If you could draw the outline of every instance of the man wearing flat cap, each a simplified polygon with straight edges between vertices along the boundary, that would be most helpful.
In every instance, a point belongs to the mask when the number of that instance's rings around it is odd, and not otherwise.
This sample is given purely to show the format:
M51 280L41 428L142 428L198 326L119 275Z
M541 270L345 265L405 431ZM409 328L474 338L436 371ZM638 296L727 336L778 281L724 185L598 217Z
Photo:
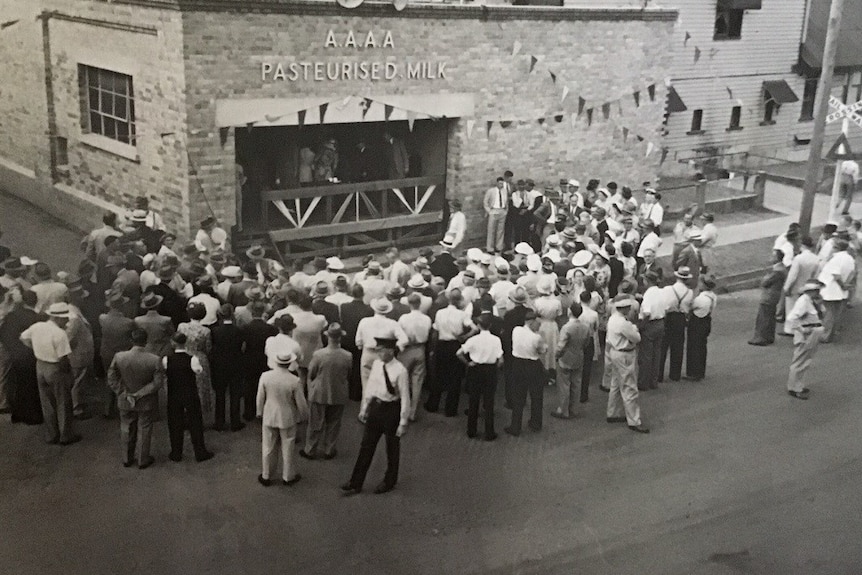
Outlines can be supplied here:
M359 494L362 490L365 479L381 436L386 437L387 468L383 481L375 488L375 493L380 494L393 490L398 480L400 457L400 439L406 431L409 419L410 403L409 376L403 365L394 358L399 343L393 338L376 338L376 345L379 351L379 357L374 361L364 390L360 409L359 418L365 425L359 452L350 480L340 488L345 495Z
M642 424L638 402L638 389L636 380L637 364L637 347L641 339L638 329L627 317L634 302L633 298L627 294L620 294L613 299L613 311L607 325L606 348L609 360L606 364L611 367L610 390L607 408L607 423L626 422L630 430L641 433L649 433L649 429Z

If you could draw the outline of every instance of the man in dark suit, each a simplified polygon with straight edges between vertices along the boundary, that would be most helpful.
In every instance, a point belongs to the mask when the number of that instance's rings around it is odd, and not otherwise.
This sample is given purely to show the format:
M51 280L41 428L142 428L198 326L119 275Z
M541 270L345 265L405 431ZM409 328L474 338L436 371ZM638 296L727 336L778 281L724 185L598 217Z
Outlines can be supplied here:
M405 292L404 288L396 285L389 289L386 295L387 299L392 303L392 311L386 314L386 317L397 321L402 316L410 312L411 308L400 301Z
M311 311L315 314L325 316L327 325L339 321L340 314L338 306L325 300L330 292L330 286L328 282L324 281L318 281L314 287L312 305Z
M693 277L690 285L697 286L702 267L702 258L700 250L701 240L700 234L695 233L689 236L689 242L678 254L673 264L676 271L682 267L688 267L691 271Z
M123 466L128 467L134 466L137 439L140 438L140 453L137 459L140 470L149 467L154 461L150 454L153 421L157 418L158 404L158 391L164 384L164 373L158 356L145 350L147 343L147 332L139 328L135 328L131 335L133 346L130 350L118 352L114 357L107 374L108 385L117 396L117 403L120 415L121 443L125 450L123 457Z
M608 263L610 270L610 276L608 286L608 293L611 298L617 295L619 286L624 277L624 264L616 257L616 250L614 246L609 243L604 247L609 258L608 259Z
M221 431L225 430L225 414L226 394L230 394L230 431L239 431L245 427L241 420L240 411L240 403L243 396L243 351L245 343L242 331L233 322L233 307L229 304L223 304L218 311L219 323L211 328L212 349L210 355L211 378L215 394L215 429Z
M262 318L267 305L262 301L253 302L251 310L252 320L240 330L245 343L245 349L243 357L244 401L244 420L249 421L256 419L256 400L260 375L268 369L267 358L265 351L266 340L270 337L278 334L278 330L275 326L267 324Z
M364 290L361 285L357 284L352 289L353 301L342 304L340 312L340 320L341 326L345 333L341 341L342 347L352 355L352 366L349 376L349 399L360 402L362 394L360 371L361 351L355 344L356 334L359 322L363 319L374 315L372 308L363 302Z
M658 280L656 285L660 287L664 285L664 269L656 260L656 253L651 249L646 249L643 254L643 262L638 266L636 276L638 284L638 293L644 293L648 287L645 282L644 279L648 273L652 273L656 275Z
M447 284L454 277L459 273L458 267L455 263L455 259L450 251L453 247L450 236L439 242L443 249L441 253L430 263L429 268L432 274L443 278Z

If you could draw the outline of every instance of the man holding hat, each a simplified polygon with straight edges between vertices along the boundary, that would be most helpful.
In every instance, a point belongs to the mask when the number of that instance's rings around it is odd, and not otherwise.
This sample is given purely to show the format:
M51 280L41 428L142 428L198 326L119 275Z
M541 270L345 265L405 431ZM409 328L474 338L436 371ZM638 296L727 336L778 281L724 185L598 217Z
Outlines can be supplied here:
M75 433L73 427L73 405L71 393L73 382L70 360L71 348L65 329L69 319L70 311L68 303L53 303L47 310L48 320L33 324L20 335L20 342L31 348L36 359L36 372L46 432L46 442L54 444L69 445L81 440L81 436Z
M797 299L786 320L793 331L794 351L790 366L787 388L789 395L798 399L806 400L809 396L809 389L804 386L805 378L823 334L823 327L824 309L821 291L823 283L817 280L810 280L803 285L801 296Z
M371 307L374 312L374 316L361 319L357 327L355 339L356 347L361 350L360 371L362 386L364 390L374 362L379 356L380 349L377 344L378 339L394 339L402 350L408 341L408 337L397 321L386 317L393 309L392 303L384 297L371 300Z
M638 328L626 317L635 301L627 294L618 294L613 301L613 312L608 320L606 346L611 374L610 381L610 390L607 409L607 419L608 423L626 422L630 430L642 433L649 433L649 429L642 424L638 402L638 389L635 376L637 360L636 348L641 339Z
M448 248L453 252L459 249L463 242L466 231L466 217L462 210L462 205L461 201L457 199L453 199L450 204L451 206L451 211L446 232L444 235L444 241L449 238L450 247Z
M341 341L346 333L338 322L329 323L325 333L328 340L327 346L314 352L308 368L308 382L309 421L304 450L300 450L299 455L311 460L321 456L325 459L333 459L336 455L336 443L339 433L345 405L348 401L350 372L352 368L352 355L341 347Z
M258 477L258 482L266 487L271 484L270 475L276 467L278 457L276 449L280 443L283 467L282 484L289 487L295 484L303 477L296 471L294 459L294 448L296 437L297 425L308 419L308 407L299 378L291 369L298 358L293 352L283 352L274 357L275 367L260 376L256 400L258 418L262 419L262 472Z
M378 495L393 490L398 480L400 457L400 438L406 431L409 419L410 403L409 377L407 371L401 363L394 358L398 344L396 338L376 338L375 346L379 351L379 355L373 362L363 394L359 416L365 427L358 456L350 480L341 487L345 495L357 494L361 492L378 443L381 436L386 436L387 469L383 480L375 490Z
M108 385L116 395L120 418L121 446L123 450L123 465L130 468L137 460L140 470L149 467L154 461L150 454L152 426L158 415L158 391L164 384L164 374L159 357L146 351L147 334L144 330L136 328L131 335L133 346L130 350L117 353L108 369L107 377ZM138 439L140 444L139 457L135 458Z
M683 357L684 353L687 317L691 310L694 293L690 286L694 276L688 267L682 266L673 273L677 281L673 284L664 288L666 296L665 331L662 346L662 355L661 364L658 375L658 382L662 382L664 378L664 368L668 353L670 351L670 364L668 377L672 381L679 381L681 377Z

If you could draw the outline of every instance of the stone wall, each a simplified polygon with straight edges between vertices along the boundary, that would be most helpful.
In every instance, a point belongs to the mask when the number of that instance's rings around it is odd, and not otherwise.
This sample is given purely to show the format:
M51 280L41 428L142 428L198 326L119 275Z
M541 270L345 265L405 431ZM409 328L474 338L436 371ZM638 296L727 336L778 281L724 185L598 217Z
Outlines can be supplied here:
M461 197L469 217L480 215L482 194L506 168L520 178L533 177L539 185L554 184L562 177L613 179L636 185L655 177L660 156L660 134L675 12L658 11L555 10L504 8L488 9L489 17L480 7L409 7L401 14L371 5L349 12L306 1L278 11L270 3L264 13L190 11L183 14L185 44L188 121L194 133L188 143L204 189L218 216L232 224L234 212L233 136L222 146L215 123L215 100L222 98L291 98L307 96L370 96L388 94L475 93L475 125L468 137L467 118L458 119L450 129L447 188L450 196ZM446 79L429 80L398 78L388 81L261 81L262 61L368 61L372 60L400 63L421 61L446 62ZM390 30L394 48L345 48L347 33L352 30L360 40L371 30L379 43ZM594 110L592 126L588 126L584 114L573 125L569 118L576 113L580 94ZM655 152L645 158L647 144L632 137L623 145L621 127L655 141ZM600 103L623 97L623 116L614 104L610 121L603 120ZM205 206L192 205L192 220L205 215ZM329 30L334 33L340 47L325 47ZM645 87L657 83L655 102L650 102ZM495 123L488 136L486 121L512 122L506 129ZM630 94L641 88L641 106L636 108ZM515 40L524 45L517 57L512 55ZM540 58L531 74L529 53ZM561 103L563 82L569 86L569 96ZM549 69L557 73L556 85L551 79ZM552 117L562 112L561 123ZM547 117L542 126L536 120Z

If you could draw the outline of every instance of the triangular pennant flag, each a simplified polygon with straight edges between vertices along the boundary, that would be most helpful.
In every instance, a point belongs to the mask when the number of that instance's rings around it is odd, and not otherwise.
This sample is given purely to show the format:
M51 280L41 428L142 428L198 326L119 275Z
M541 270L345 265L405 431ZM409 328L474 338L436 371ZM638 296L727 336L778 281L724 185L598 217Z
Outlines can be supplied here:
M298 125L300 128L304 125L305 121L306 114L306 110L302 110L298 111Z
M709 54L709 58L712 59L716 56L719 51L719 49L717 48L711 48Z
M570 117L570 119L571 127L574 128L576 127L578 116L577 116L573 114Z
M539 118L537 121L539 125L544 125L545 121L545 120L544 116L543 118Z
M684 45L685 46L686 46L688 41L692 38L691 34L687 31L685 32Z
M639 142L643 142L644 140L644 138L640 135L636 135L637 141Z
M254 122L248 122L246 125L247 131L250 132L251 132L253 128Z
M556 83L557 79L557 77L555 73L549 70L549 74L551 78L553 83Z
M577 115L579 116L582 114L585 107L586 102L584 98L579 96L578 103L578 110Z
M700 48L696 46L694 52L694 63L698 62L701 56L701 52Z
M473 130L475 126L475 120L469 119L466 122L467 136L468 140L471 136Z
M364 98L361 104L360 104L362 108L362 118L364 119L369 110L372 103L372 100L368 98Z
M662 148L661 156L660 161L660 165L664 163L665 162L669 152L668 148Z
M629 135L629 128L625 127L622 128L623 141L626 142Z
M570 91L568 86L564 86L562 91L561 102L561 103L565 100L568 95Z
M611 104L609 103L605 103L603 104L602 105L602 113L605 120L608 120L610 117L610 112Z
M328 108L328 103L324 103L319 106L320 119L320 123L323 124L324 122L325 115Z
M492 120L488 120L486 123L486 137L490 137L490 132L494 122Z
M647 88L650 101L654 101L655 99L655 84L650 84Z
M648 142L646 152L645 157L648 157L652 152L654 148L654 144L652 142Z
M389 105L384 105L384 117L386 121L388 121L394 109L393 106Z
M726 88L727 93L728 92L730 100L731 99L733 99L733 93L732 89L728 86Z
M219 134L220 144L223 148L224 147L227 141L229 133L229 127L221 127L223 128L219 128Z
M590 108L586 110L587 120L587 125L591 127L592 122L593 110L593 108Z
M624 113L623 110L622 99L621 99L617 101L618 109L618 113L621 117Z
M533 73L535 66L538 62L538 60L535 56L531 55L530 58L530 62L529 73Z
M510 127L512 123L512 121L500 121L499 123L501 127L506 128Z
M560 123L563 121L564 115L562 114L558 114L554 116L554 120L558 123Z
M636 107L640 107L640 91L636 91L632 93L633 97Z
M520 51L522 47L522 46L521 42L516 40L513 45L512 56L517 56L517 55Z
M340 110L342 110L348 105L352 98L351 96L346 96L336 107Z
M416 113L411 111L406 112L409 131L413 132L414 121L415 123L416 117Z

